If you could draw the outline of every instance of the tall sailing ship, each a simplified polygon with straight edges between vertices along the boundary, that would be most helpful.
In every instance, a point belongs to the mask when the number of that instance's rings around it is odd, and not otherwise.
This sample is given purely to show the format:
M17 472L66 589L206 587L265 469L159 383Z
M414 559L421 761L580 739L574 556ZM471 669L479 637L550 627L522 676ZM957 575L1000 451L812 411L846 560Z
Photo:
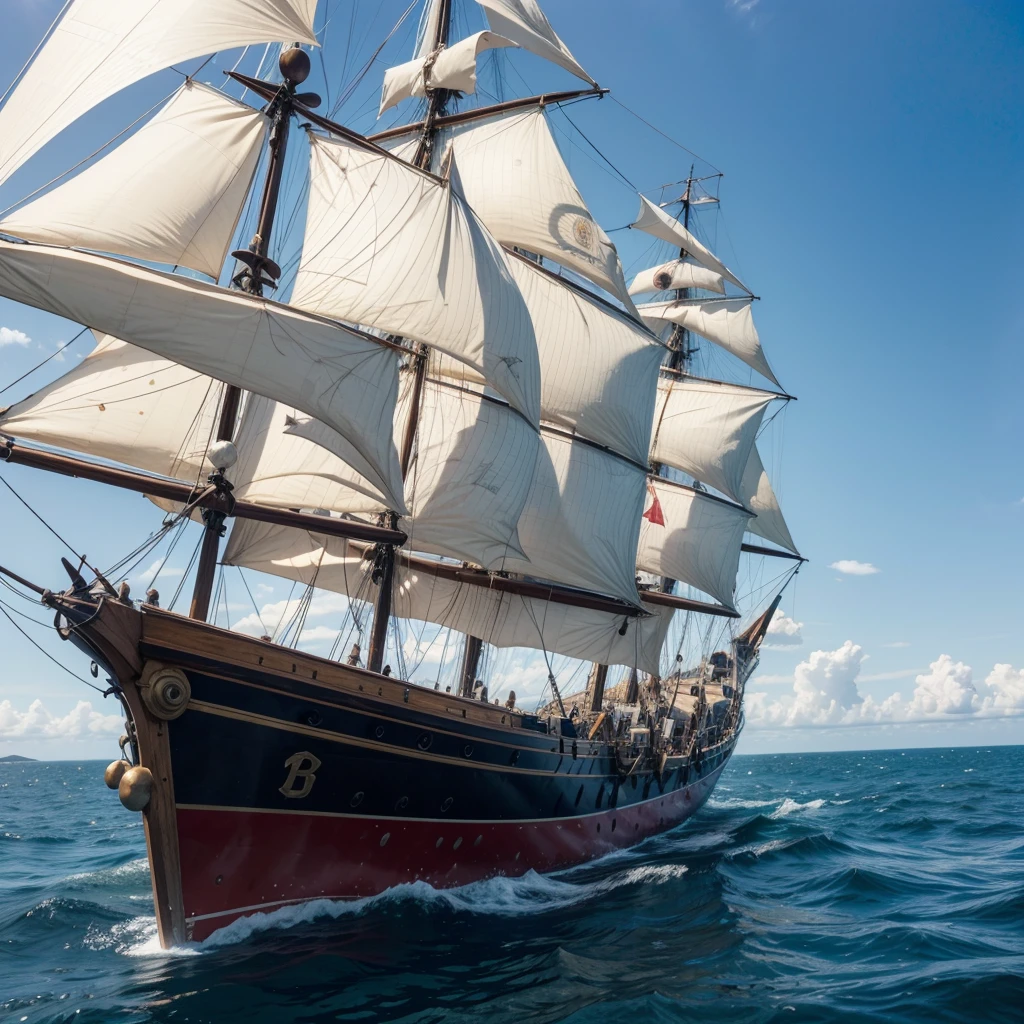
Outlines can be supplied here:
M650 264L627 285L616 246L590 213L557 144L550 115L561 106L604 96L532 0L465 0L464 18L488 27L456 41L450 0L427 0L413 58L384 74L381 113L403 102L416 118L367 138L319 112L321 98L303 88L317 43L316 0L71 0L45 37L0 107L0 183L97 104L159 70L211 54L241 53L220 90L190 78L133 134L6 213L0 222L0 295L91 328L96 348L67 374L0 412L0 461L140 492L154 501L154 535L110 572L65 560L65 589L44 589L8 568L6 579L56 612L56 628L103 671L127 721L120 756L105 775L127 808L143 814L161 942L199 940L242 915L316 899L360 898L415 879L440 887L576 865L682 823L707 800L738 742L744 689L784 587L801 563L756 447L768 407L788 400L766 360L750 313L755 296L695 234L698 211L717 202L717 177L689 177L659 203L643 195L633 229L646 237ZM279 576L301 588L303 610L318 590L347 596L354 643L326 659L296 649L301 628L254 637L211 625L211 599L227 566ZM473 106L478 63L489 50L525 49L584 81L586 87ZM156 588L134 600L125 581L135 564L194 522L202 525L188 615L162 607ZM497 649L526 649L549 665L548 690L533 709L488 689L487 663ZM429 624L463 652L449 685L411 682L400 642L410 623ZM303 175L292 191L308 204L300 259L279 266L286 178ZM784 571L743 611L735 588L742 559L780 558ZM715 351L755 372L763 387L700 376L696 360ZM272 75L237 71L259 47ZM555 671L552 656L574 659L574 673Z

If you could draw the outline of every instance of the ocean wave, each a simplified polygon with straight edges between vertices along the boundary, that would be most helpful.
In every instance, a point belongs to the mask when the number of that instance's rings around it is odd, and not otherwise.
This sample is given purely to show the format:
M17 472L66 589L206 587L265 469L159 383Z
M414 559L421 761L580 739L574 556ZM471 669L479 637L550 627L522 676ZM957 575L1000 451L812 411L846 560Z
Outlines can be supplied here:
M785 798L778 808L769 815L770 818L775 819L786 817L792 814L804 811L815 811L819 810L826 805L827 801L823 798L814 799L805 803L800 803L790 798Z

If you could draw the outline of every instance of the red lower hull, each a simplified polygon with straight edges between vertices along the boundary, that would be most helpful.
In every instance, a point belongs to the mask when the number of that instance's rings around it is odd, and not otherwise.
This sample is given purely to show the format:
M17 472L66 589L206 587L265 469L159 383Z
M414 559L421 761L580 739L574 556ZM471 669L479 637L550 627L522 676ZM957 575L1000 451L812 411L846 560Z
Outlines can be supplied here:
M717 781L720 769L691 785L631 806L573 818L501 822L450 821L179 807L177 817L185 912L191 937L198 942L241 916L317 899L354 899L372 896L394 886L421 880L437 888L451 888L497 876L517 876L531 870L547 872L568 868L633 844L685 821L706 801Z

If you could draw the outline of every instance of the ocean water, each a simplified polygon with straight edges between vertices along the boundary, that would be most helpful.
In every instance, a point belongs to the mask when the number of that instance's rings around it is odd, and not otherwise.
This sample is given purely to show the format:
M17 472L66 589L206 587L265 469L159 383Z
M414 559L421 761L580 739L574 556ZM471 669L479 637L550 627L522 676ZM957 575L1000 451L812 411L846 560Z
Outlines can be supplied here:
M446 1022L750 1022L1024 1022L1024 747L736 757L710 803L694 821L637 848L557 876L494 880L447 893L412 885L357 904L316 904L238 923L199 946L164 952L157 947L140 817L124 810L103 784L101 763L0 764L0 1020L7 1022Z

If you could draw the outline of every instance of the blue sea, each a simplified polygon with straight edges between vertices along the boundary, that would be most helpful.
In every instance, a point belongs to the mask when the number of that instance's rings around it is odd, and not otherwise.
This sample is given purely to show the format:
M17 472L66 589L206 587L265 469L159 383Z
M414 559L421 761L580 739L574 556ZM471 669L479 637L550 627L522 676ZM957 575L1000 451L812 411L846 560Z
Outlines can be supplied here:
M157 945L141 824L102 784L103 763L0 763L0 1020L7 1022L313 1022L325 1021L478 1022L738 1022L1024 1022L1024 747L736 757L698 818L637 848L553 877L499 879L446 893L412 885L354 905L322 903L237 923L201 945L163 953Z

